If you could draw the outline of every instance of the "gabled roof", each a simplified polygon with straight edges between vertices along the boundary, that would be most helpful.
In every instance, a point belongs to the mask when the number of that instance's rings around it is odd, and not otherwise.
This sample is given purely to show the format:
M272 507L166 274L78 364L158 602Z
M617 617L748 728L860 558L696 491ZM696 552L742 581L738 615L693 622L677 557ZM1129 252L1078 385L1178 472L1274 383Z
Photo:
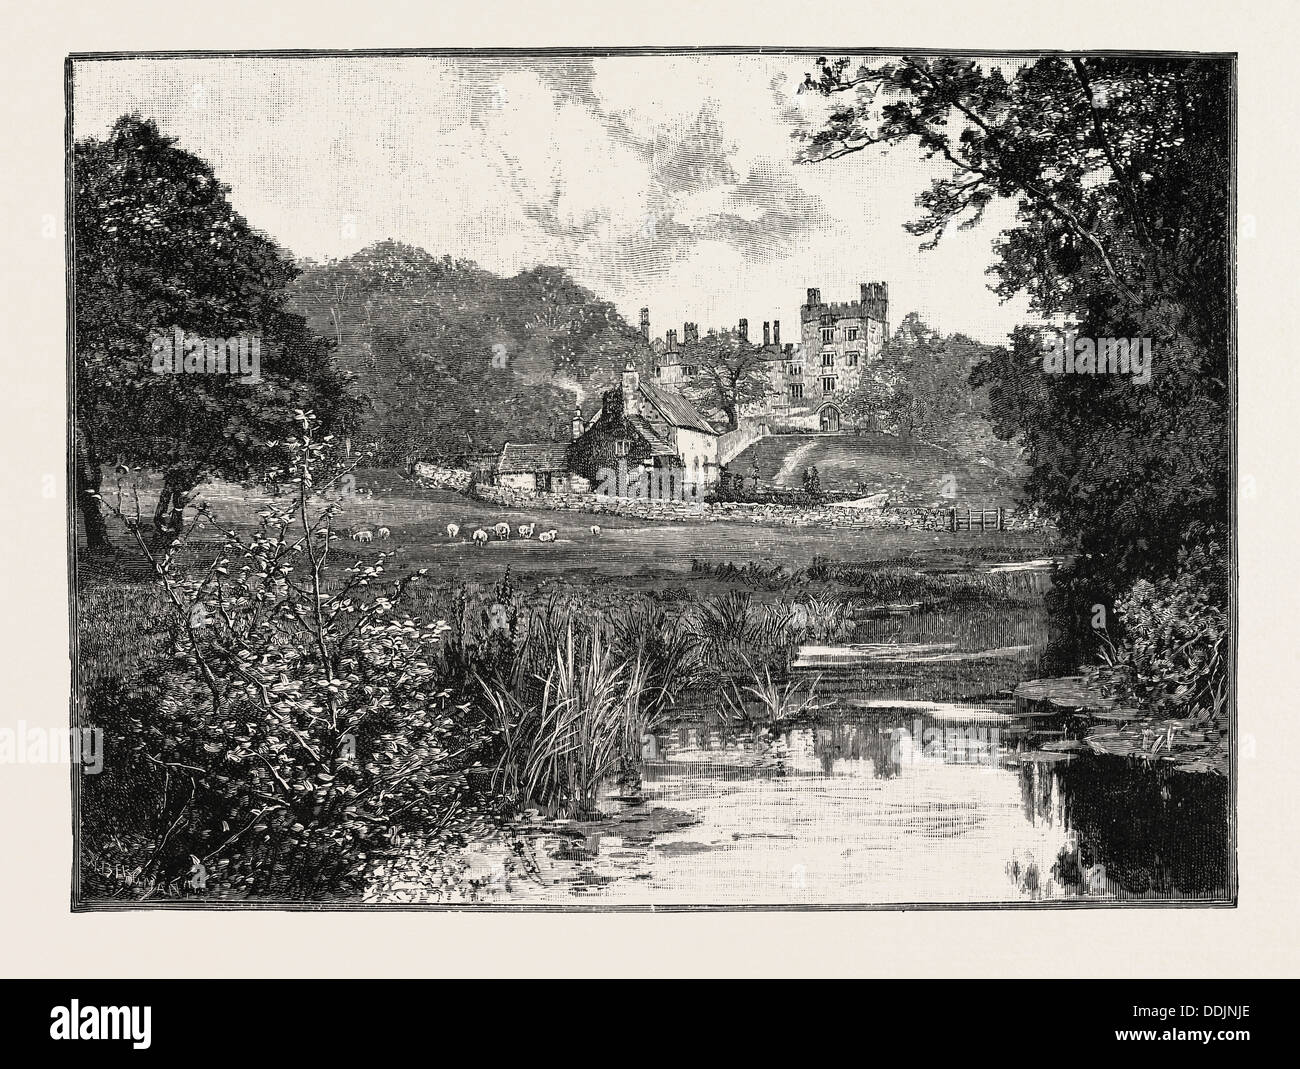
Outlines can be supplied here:
M639 386L640 391L653 406L658 410L665 420L673 426L715 435L721 434L709 424L689 400L677 392L655 386L647 382L641 382Z
M565 471L568 467L568 448L566 443L552 442L548 441L535 443L506 443L503 448L500 461L497 470L498 474L519 474L523 473Z
M629 417L627 421L647 443L653 456L676 456L676 451L671 444L660 437L648 420L642 416Z

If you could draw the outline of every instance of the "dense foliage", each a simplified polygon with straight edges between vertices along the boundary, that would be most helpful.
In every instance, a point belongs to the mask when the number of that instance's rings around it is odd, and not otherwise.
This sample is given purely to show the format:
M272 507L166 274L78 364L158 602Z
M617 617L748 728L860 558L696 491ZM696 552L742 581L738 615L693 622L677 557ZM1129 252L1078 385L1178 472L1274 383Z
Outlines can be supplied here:
M525 441L567 437L574 409L581 401L590 413L602 390L614 385L629 360L644 373L649 370L650 350L640 333L624 321L613 305L577 284L562 269L540 266L504 279L474 264L387 240L337 262L304 264L303 275L293 284L294 302L314 327L336 342L340 365L348 370L366 406L362 435L385 463L409 465L414 459L497 450L505 440Z
M986 62L953 57L905 57L898 61L821 60L804 87L837 103L823 127L806 138L801 158L818 162L877 147L910 144L940 165L942 173L917 197L922 214L908 229L933 245L950 226L973 226L996 197L1014 201L1017 221L1002 234L992 271L1000 295L1026 294L1046 325L1072 328L1089 338L1150 338L1153 372L1147 384L1125 375L1046 374L1042 358L1046 327L1025 327L978 369L973 382L988 389L991 412L1001 434L1022 439L1031 469L1027 491L1078 545L1077 561L1054 595L1064 628L1057 647L1066 662L1098 649L1088 624L1097 603L1111 609L1142 579L1154 584L1178 571L1179 552L1188 537L1205 538L1222 554L1229 515L1231 386L1228 239L1231 156L1231 65L1224 60L1049 56L1030 61Z
M219 528L220 548L205 567L179 567L177 556L199 532L217 524L206 505L159 557L150 552L137 516L116 499L107 504L137 537L140 550L150 559L169 615L171 644L157 704L113 720L116 745L155 771L149 797L157 807L133 829L147 844L147 856L138 866L141 883L166 887L198 877L206 894L304 898L359 890L368 857L389 848L401 832L430 836L446 827L463 803L464 772L478 746L471 723L456 717L434 662L446 623L419 621L397 607L419 575L385 582L385 554L343 568L341 580L327 571L337 533L331 529L337 503L311 504L331 492L347 469L330 470L331 440L316 438L317 421L301 413L301 432L288 443L289 468L271 474L295 488L291 500L260 513L260 525L249 537Z
M288 256L233 209L228 192L208 164L163 135L153 121L123 115L104 139L86 138L75 145L74 182L77 500L91 547L105 545L104 521L90 494L100 488L104 463L160 471L164 485L154 513L157 528L168 535L178 531L189 492L209 474L244 479L280 460L268 444L294 407L312 407L329 428L345 434L356 411L326 346L288 306L287 287L298 272ZM158 374L154 368L153 341L178 331L204 338L257 337L260 347L260 382L225 373Z

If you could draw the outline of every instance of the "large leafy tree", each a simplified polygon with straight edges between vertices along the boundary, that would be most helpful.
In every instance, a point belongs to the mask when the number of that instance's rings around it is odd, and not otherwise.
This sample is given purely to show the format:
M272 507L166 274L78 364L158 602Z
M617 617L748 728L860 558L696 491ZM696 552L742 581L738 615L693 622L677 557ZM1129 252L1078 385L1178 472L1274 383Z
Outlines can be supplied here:
M1052 56L1021 62L908 56L896 61L820 60L804 87L835 102L822 128L805 136L799 158L814 163L887 146L911 145L940 166L940 174L916 199L922 214L907 227L931 246L952 226L972 227L997 198L1014 202L1017 221L1002 234L992 271L999 295L1026 294L1045 325L1070 326L1091 337L1149 337L1153 344L1154 374L1146 386L1120 375L1050 375L1043 372L1042 332L1026 328L977 372L1003 434L1023 436L1031 469L1027 489L1082 550L1071 585L1080 602L1108 601L1138 578L1168 574L1184 540L1214 538L1229 518L1230 365L1227 244L1231 139L1231 69L1227 60Z
M155 529L164 541L176 533L189 493L206 474L245 479L269 466L294 408L314 409L330 429L346 431L355 411L343 377L332 368L328 348L287 305L287 285L298 272L289 257L230 206L228 191L207 163L162 134L154 122L135 115L119 118L105 139L88 138L76 143L74 165L77 501L90 548L107 545L103 520L93 493L100 489L102 466L110 462L162 472L163 484L155 511ZM176 330L206 338L258 337L261 382L245 382L230 373L156 374L150 342Z
M743 338L734 330L710 333L683 346L680 355L681 363L695 367L696 374L685 381L683 391L702 411L719 420L728 431L739 427L739 417L743 406L762 400L770 388L770 358L763 349Z
M945 338L913 312L904 317L880 355L880 359L864 369L857 387L845 402L845 411L851 418L872 420L884 417L896 426L903 437L916 437L935 442L945 441L958 417L974 408L980 393L969 384L972 355L980 347L960 334Z

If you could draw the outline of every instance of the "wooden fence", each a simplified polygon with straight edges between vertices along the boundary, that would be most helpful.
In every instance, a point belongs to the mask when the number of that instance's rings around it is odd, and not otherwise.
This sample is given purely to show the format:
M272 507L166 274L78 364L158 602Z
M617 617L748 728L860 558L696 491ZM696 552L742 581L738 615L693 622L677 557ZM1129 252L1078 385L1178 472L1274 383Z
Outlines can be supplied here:
M991 510L985 509L973 510L969 508L962 510L954 507L949 509L949 530L954 533L968 531L1005 530L1005 510L1001 507Z

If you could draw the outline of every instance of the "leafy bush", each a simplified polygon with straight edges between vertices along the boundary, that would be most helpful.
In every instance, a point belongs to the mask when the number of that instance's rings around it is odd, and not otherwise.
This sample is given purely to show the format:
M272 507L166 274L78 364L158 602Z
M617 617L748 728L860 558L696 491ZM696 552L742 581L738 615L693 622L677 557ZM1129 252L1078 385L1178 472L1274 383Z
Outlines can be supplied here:
M1104 669L1089 672L1117 695L1165 717L1219 718L1227 712L1230 647L1225 554L1218 540L1183 546L1174 575L1152 582L1141 578L1115 606L1124 633L1118 645L1110 644Z
M153 710L133 712L124 728L125 741L157 773L160 805L144 824L150 847L141 882L167 886L179 879L203 894L307 898L360 891L368 862L404 834L437 837L471 806L464 789L464 772L482 740L463 729L434 663L446 623L420 621L395 609L419 575L391 584L384 579L386 555L344 569L340 580L326 572L333 543L334 503L311 516L308 502L346 474L341 468L330 474L332 440L314 440L315 418L299 412L300 433L289 443L290 468L272 475L295 488L289 504L262 510L259 527L248 537L221 530L220 549L207 566L181 571L176 555L198 528L217 525L206 506L162 557L151 556L138 519L111 505L149 558L170 611L173 643L161 699Z

